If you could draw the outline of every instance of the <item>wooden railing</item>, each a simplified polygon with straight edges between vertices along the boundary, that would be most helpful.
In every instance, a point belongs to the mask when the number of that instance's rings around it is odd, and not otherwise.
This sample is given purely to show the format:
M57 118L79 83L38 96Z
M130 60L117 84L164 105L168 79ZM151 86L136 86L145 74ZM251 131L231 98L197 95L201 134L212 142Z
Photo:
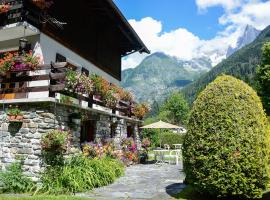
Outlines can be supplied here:
M37 92L49 92L49 97L56 98L56 92L76 99L80 102L84 101L88 103L88 108L93 108L93 105L97 105L99 106L106 107L104 103L100 100L96 99L94 95L90 95L86 96L81 94L70 92L65 89L65 81L66 73L67 69L71 69L71 68L75 69L76 67L70 64L71 63L62 62L60 63L53 63L49 64L39 65L35 71L46 70L47 74L37 75L29 75L30 69L23 70L17 71L11 71L8 73L14 75L12 76L9 75L10 79L6 76L0 76L0 85L3 87L0 89L0 98L1 100L1 95L22 93ZM115 113L119 111L121 115L132 117L132 109L133 103L121 101L119 101L118 105L114 108L112 108L112 112ZM43 81L45 80L49 81L49 85L41 86L29 87L27 83L35 81ZM10 87L4 87L6 84L10 85L18 82L20 86L12 88Z

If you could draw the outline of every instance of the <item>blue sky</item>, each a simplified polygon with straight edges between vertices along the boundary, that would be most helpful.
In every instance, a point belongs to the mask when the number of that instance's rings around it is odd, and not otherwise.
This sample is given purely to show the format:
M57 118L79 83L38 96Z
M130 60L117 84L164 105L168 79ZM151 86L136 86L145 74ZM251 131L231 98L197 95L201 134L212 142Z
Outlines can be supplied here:
M200 12L194 0L115 0L115 2L127 19L134 19L139 20L143 18L151 16L153 18L162 22L163 26L163 31L168 32L179 27L182 27L187 29L202 39L210 39L214 37L218 32L223 30L225 26L218 24L218 18L224 14L224 10L221 6L217 7L212 7L206 11Z
M225 58L226 53L229 46L236 46L238 38L242 35L246 25L251 25L259 30L263 29L270 24L270 0L114 0L114 1L152 53L157 52L162 52L182 60L190 60L194 58L207 57L211 60L213 66ZM147 55L134 54L124 58L122 63L123 69L136 67Z

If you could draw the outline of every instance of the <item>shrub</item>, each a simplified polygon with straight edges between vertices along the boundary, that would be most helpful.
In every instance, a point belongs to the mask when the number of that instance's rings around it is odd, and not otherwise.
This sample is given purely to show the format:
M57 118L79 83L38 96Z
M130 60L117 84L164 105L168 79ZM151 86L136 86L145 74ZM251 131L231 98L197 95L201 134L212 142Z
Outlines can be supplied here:
M143 129L141 133L143 139L144 138L149 138L151 142L151 147L156 148L154 147L159 147L160 145L160 140L159 136L160 134L160 130L156 129Z
M160 140L163 147L164 144L168 144L171 148L174 148L174 145L172 144L182 144L183 142L183 135L178 133L174 133L169 131L165 132L162 132L160 135Z
M224 197L228 196L240 198L260 198L267 183L267 167L268 161L266 135L266 117L260 100L256 93L253 89L243 82L232 77L223 75L217 78L214 82L209 84L206 88L198 97L194 104L189 122L189 129L184 141L184 149L183 153L184 159L184 168L187 178L187 182L193 185L198 191L215 196Z
M49 166L44 172L41 177L42 183L42 187L41 192L47 192L51 194L60 194L69 193L82 192L90 190L96 187L104 186L109 184L113 182L117 178L124 174L124 166L119 162L115 160L108 158L96 159L90 159L80 155L77 155L67 160L63 167L59 166Z
M1 172L0 175L1 188L2 192L17 193L23 193L32 191L35 189L35 185L31 179L27 177L23 174L22 165L22 164L18 162L14 162L16 163L13 163L8 167L6 171Z
M58 130L54 130L49 132L44 135L43 136L41 140L42 151L43 161L48 165L63 165L64 159L63 154L67 151L68 145L70 141L69 133L64 131Z

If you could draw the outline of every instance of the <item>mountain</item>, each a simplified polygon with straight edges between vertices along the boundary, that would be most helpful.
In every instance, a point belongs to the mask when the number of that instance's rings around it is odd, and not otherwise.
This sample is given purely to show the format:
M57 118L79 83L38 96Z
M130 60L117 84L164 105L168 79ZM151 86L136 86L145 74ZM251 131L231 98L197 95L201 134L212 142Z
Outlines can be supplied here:
M228 49L226 57L228 57L234 53L235 52L247 45L254 41L260 33L262 31L257 30L257 29L250 25L247 25L245 28L244 32L242 36L238 38L237 43L235 48L234 46L234 48L230 46Z
M190 83L211 68L211 64L209 59L205 58L200 58L187 61L180 60L174 57L172 57L160 52L157 52L145 58L136 68L124 70L122 73L122 79L121 86L126 89L133 92L136 96L136 100L140 102L147 102L151 103L155 100L160 101L164 100L172 91L182 88L186 85Z
M254 78L256 66L260 64L261 56L261 48L265 43L270 41L270 26L266 27L253 42L234 53L215 67L192 83L181 90L185 95L188 98L189 102L193 102L199 92L205 88L207 84L213 81L217 76L221 74L225 74L232 75L238 78L243 80L251 85L254 85Z

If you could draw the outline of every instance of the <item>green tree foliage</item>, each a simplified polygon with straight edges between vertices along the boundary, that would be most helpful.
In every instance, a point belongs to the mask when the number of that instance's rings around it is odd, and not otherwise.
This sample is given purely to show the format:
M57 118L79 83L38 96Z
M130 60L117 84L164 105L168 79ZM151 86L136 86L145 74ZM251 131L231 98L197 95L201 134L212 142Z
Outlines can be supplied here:
M194 186L198 191L215 196L221 197L248 198L260 198L267 185L268 179L267 171L268 167L267 132L267 121L262 104L255 91L243 82L232 77L224 75L219 77L213 82L207 86L205 90L201 92L194 104L188 126L189 130L185 138L183 146L184 166L185 172L187 176L187 182Z
M180 125L182 124L186 124L188 118L189 112L190 109L188 104L183 95L179 92L173 92L171 96L170 95L161 108L161 110L158 117L160 119L171 123Z
M270 115L270 41L263 46L262 51L263 58L262 59L262 63L257 69L256 74L258 85L258 91L261 97L265 108L268 115Z
M183 136L185 135L177 133L176 133L169 131L165 131L161 133L160 134L160 138L161 146L164 146L164 144L167 144L171 147L169 148L174 148L174 145L172 144L182 144L183 142Z

